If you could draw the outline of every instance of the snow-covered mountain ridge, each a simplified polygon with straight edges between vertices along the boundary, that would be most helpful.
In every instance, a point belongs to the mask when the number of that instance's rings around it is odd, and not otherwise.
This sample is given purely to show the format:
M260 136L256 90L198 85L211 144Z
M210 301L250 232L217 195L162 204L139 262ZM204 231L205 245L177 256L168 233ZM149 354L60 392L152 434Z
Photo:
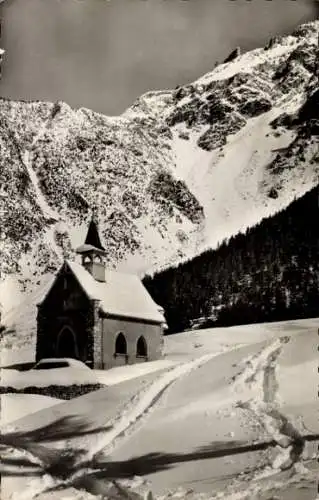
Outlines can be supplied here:
M14 275L27 284L37 283L42 273L53 272L65 256L71 257L75 247L81 243L92 206L98 207L101 232L107 248L110 265L142 273L190 257L274 213L318 183L319 174L318 157L318 44L319 20L302 26L289 36L272 38L267 47L240 55L192 83L170 91L149 92L137 100L131 108L118 117L107 117L83 108L74 110L64 103L32 102L0 100L0 202L2 235L1 244L1 279Z

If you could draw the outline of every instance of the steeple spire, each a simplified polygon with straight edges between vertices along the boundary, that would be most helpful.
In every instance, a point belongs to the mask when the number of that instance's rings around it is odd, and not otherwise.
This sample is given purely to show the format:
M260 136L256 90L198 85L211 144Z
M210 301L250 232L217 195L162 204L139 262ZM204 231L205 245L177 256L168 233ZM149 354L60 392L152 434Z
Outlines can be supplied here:
M105 281L105 257L106 253L104 247L102 246L99 234L97 220L97 212L96 208L92 208L92 214L87 233L85 243L78 248L76 252L82 256L82 264L87 270L93 276L95 280L100 281Z
M85 242L86 245L90 245L100 250L105 250L101 243L101 242L98 230L97 214L97 210L95 206L94 208L93 206L91 219L86 237Z
M92 214L91 218L98 226L98 209L96 205L93 205L92 208Z

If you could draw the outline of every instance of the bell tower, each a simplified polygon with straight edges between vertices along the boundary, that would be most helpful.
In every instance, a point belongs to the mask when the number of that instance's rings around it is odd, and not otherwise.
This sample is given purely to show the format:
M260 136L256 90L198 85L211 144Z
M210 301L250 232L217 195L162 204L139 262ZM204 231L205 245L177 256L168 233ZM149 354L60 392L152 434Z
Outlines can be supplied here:
M81 255L82 266L92 275L95 280L101 282L105 282L105 266L106 268L105 260L106 252L103 246L102 246L99 234L98 227L97 219L95 210L93 210L91 219L86 237L84 244L77 248L76 251L77 254Z

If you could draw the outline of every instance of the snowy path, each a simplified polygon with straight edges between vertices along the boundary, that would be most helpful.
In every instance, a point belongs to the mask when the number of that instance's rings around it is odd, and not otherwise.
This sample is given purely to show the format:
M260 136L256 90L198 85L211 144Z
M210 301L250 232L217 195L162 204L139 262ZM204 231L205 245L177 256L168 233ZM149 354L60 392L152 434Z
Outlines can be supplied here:
M25 150L22 156L23 163L27 171L30 180L34 189L36 197L37 203L42 212L46 217L56 219L57 215L55 211L50 207L45 199L43 194L39 186L39 182L36 174L32 166L32 154L30 149ZM35 144L39 137L38 135L37 138L33 142L31 148Z
M225 478L230 474L240 473L243 468L241 455L232 465L230 456L238 450L259 438L259 431L245 427L240 408L232 408L233 395L229 382L231 375L237 373L236 365L251 352L258 354L261 348L260 344L230 351L210 360L193 372L176 382L144 425L121 443L111 454L111 465L108 472L116 477L127 476L133 472L147 477L152 483L155 493L162 494L166 488L174 488L180 485L204 491L211 491L213 484L221 478ZM248 452L243 456L247 466L253 466L257 454Z
M300 441L300 433L283 413L277 400L276 364L281 352L288 345L284 339L249 346L220 355L183 379L177 381L141 429L122 441L112 453L110 463L100 478L128 477L132 474L139 474L151 481L155 494L164 494L166 489L175 490L179 485L186 490L190 488L199 492L210 492L214 489L227 490L244 470L250 470L250 479L260 480L262 475L275 475L287 468L291 468L300 459L305 440L304 436ZM307 440L318 439L318 436L307 436ZM259 410L258 417L251 409Z
M53 117L50 117L42 126L34 137L29 148L25 150L21 156L21 159L27 171L30 180L33 186L35 192L38 205L45 216L57 220L57 215L55 211L49 206L40 188L38 179L36 174L32 166L32 151L34 147L37 143L45 134L47 130L48 125Z
M20 160L26 172L34 190L36 203L42 213L49 223L49 227L46 228L45 236L45 240L54 253L60 257L62 256L61 250L56 243L54 237L55 225L60 219L59 214L54 210L50 206L46 200L44 195L41 190L38 177L32 165L32 155L33 149L40 139L44 136L51 121L55 117L51 115L35 135L29 147L19 154ZM16 138L13 130L11 133L12 139L19 150L19 142Z
M105 440L99 441L97 448L90 449L86 457L87 460L92 460L97 453L103 450L103 453L108 454L117 446L121 443L121 439L126 437L134 427L137 422L148 414L170 386L175 382L184 376L199 368L216 356L215 352L214 354L208 354L172 369L163 375L157 380L145 391L137 395L131 408L116 421L111 423L114 428L106 435Z
M12 500L33 498L36 491L38 495L49 487L55 487L62 484L70 484L75 480L84 476L90 472L90 465L98 453L103 450L108 452L115 447L133 430L135 425L145 417L172 384L184 376L195 370L216 356L216 352L202 356L168 370L147 387L136 393L125 408L121 410L120 414L104 422L104 433L101 427L98 436L84 436L67 440L63 444L68 453L63 456L60 449L55 452L51 449L46 452L43 446L35 445L27 450L32 453L34 463L40 464L41 468L46 471L46 475L40 479L32 481L29 488L23 489L23 497L20 492L14 495Z
M57 498L59 486L63 491L83 490L93 495L105 495L112 481L131 481L135 475L150 482L152 491L158 500L170 490L184 498L187 490L194 490L186 498L212 498L212 490L218 498L237 500L254 498L267 499L267 492L287 491L286 498L308 500L311 496L288 496L293 490L307 480L311 490L314 484L313 458L318 440L319 426L311 423L311 431L298 424L298 415L304 416L304 403L314 416L313 406L316 402L316 394L308 390L296 402L295 393L281 392L291 386L291 372L295 381L300 375L312 377L316 354L313 348L317 341L317 328L304 329L294 333L294 328L287 324L287 328L277 327L279 335L268 338L268 333L259 336L262 340L239 347L228 344L228 351L219 354L205 351L205 346L194 350L195 335L190 340L197 359L188 359L173 368L148 378L145 384L134 387L133 381L109 388L87 396L57 407L65 407L65 415L69 412L92 423L84 429L83 435L61 440L58 449L47 448L38 444L29 449L41 462L41 477L21 481L20 494L15 490L12 500L31 499L38 490L40 500ZM172 346L177 358L178 340L176 336ZM236 342L245 340L236 329ZM64 415L62 411L54 417L57 421ZM61 445L71 451L62 454ZM187 335L181 347L184 353ZM28 463L38 459L29 457ZM204 343L204 333L199 336ZM220 342L217 334L214 342ZM247 327L244 332L247 341Z
M258 421L265 430L267 435L275 441L281 449L280 453L276 457L272 465L274 473L292 467L300 458L304 449L305 441L298 430L293 424L280 410L280 406L277 396L278 385L276 377L277 360L282 351L283 346L290 340L289 337L282 337L274 342L270 347L265 349L257 359L249 360L249 367L245 369L241 377L241 383L250 384L253 391L257 391L257 395L247 401L237 403L239 407L251 413L254 419Z
M30 179L35 192L37 203L42 212L44 216L52 222L57 223L60 218L56 211L52 209L46 200L43 194L39 185L39 181L35 171L32 165L32 151L34 147L40 139L44 136L48 125L49 119L41 128L33 139L30 148L26 149L21 157ZM50 248L60 257L62 256L61 250L56 243L54 237L55 225L51 225L47 228L45 236L45 240Z

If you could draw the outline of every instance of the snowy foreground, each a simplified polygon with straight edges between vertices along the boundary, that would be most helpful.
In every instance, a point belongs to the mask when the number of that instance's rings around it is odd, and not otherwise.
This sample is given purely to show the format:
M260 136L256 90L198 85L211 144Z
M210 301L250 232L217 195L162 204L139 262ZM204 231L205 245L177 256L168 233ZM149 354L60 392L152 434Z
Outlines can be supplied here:
M191 499L262 499L303 500L316 498L317 467L316 454L319 438L319 426L317 396L317 351L319 319L307 320L189 332L165 338L165 360L94 374L103 378L108 387L66 402L42 396L22 395L6 395L2 397L2 444L5 448L1 469L1 500L23 500L35 498L40 500L116 498L145 499L164 499L172 498Z

